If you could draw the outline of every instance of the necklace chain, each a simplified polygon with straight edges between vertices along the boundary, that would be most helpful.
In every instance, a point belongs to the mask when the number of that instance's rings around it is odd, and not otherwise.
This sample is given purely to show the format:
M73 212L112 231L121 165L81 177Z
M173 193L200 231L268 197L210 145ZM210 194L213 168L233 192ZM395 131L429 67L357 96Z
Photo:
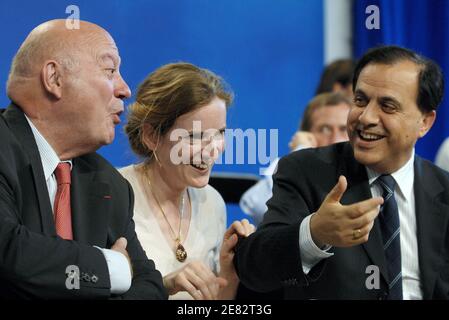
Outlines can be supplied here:
M185 195L186 191L182 193L179 210L180 216L179 227L177 236L169 221L159 201L154 192L149 175L148 170L145 170L145 175L147 179L150 191L158 206L165 220L169 227L174 239L175 243L175 256L178 261L182 263L182 262L186 261L188 255L186 250L181 243L181 238L182 222L184 213L185 203Z
M174 240L177 247L181 242L181 229L183 216L184 214L185 202L184 191L182 194L180 202L180 206L179 210L180 214L180 219L178 232L177 236L167 217L160 203L153 190L153 188L148 173L146 174L148 183L150 188L150 191L158 206L161 212L173 235Z

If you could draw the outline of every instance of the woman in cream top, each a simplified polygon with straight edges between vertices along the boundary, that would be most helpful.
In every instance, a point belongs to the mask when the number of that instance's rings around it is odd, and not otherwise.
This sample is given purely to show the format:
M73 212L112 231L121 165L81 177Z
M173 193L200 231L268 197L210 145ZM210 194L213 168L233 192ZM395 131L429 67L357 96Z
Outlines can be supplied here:
M216 191L208 185L211 170L215 161L224 148L224 136L227 108L232 98L219 77L209 71L187 63L175 63L160 67L146 78L137 91L136 101L129 107L128 122L125 128L131 146L134 152L143 158L143 163L123 168L121 172L133 186L135 197L135 208L134 219L138 237L149 258L153 260L163 276L164 285L172 299L234 299L239 281L233 264L234 248L240 236L246 236L255 230L246 219L234 222L225 231L226 217L224 201Z

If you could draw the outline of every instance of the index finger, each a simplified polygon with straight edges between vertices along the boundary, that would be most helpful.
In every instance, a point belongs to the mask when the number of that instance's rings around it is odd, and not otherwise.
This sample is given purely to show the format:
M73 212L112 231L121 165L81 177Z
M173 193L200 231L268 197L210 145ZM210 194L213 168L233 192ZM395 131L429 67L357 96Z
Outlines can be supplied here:
M343 206L348 213L351 218L356 218L361 216L381 205L383 204L384 200L382 197L374 197L369 199L349 205Z

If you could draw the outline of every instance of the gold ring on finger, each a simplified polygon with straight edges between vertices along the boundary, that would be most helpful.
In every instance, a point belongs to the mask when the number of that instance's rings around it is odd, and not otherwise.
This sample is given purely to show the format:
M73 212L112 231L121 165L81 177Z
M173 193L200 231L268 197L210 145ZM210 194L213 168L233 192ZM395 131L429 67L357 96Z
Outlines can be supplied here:
M353 230L353 240L356 240L361 237L361 230L359 229L355 229L357 230Z

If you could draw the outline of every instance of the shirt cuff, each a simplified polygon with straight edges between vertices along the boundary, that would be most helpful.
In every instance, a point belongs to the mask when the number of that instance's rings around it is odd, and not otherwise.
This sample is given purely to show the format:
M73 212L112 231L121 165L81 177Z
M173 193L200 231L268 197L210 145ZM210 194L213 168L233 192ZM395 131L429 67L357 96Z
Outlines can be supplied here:
M312 214L303 219L300 226L299 238L300 256L301 254L302 267L304 274L308 274L313 267L323 259L331 257L334 254L327 251L333 247L327 245L321 249L315 244L312 238L310 230L310 220L313 214Z
M132 277L130 268L128 260L122 253L109 249L105 249L95 246L97 248L101 250L106 260L109 272L111 288L111 294L122 294L128 291L131 286Z

